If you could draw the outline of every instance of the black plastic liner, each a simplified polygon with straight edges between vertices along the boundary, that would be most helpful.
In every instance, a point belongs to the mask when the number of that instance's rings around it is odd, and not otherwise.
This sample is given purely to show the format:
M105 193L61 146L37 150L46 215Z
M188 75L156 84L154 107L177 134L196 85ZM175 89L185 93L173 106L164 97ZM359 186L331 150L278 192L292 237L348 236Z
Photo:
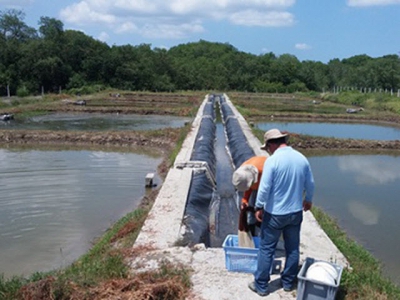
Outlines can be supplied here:
M254 152L249 145L237 119L233 112L222 95L211 95L204 107L203 115L191 157L191 161L202 161L207 162L208 168L195 169L192 178L183 221L186 226L186 231L184 235L184 243L187 245L193 245L199 243L204 243L208 248L210 245L209 218L210 212L210 205L215 193L215 185L211 178L215 178L216 162L214 149L215 145L216 132L215 115L215 101L220 101L220 108L227 139L227 144L235 168L239 167L244 161L255 155Z
M215 110L215 106L214 108L215 102L214 100L207 100L210 101L206 103L204 107L203 113L203 117L208 116L215 120L216 115Z
M249 145L246 138L241 129L241 126L236 118L228 118L225 123L225 128L227 136L229 150L231 154L233 163L237 169L244 161L255 155L253 150Z
M228 117L235 117L233 111L226 101L224 97L221 97L220 104L221 113L224 123Z
M209 208L216 184L212 181L215 175L216 162L214 148L216 135L215 114L215 107L214 109L215 99L212 95L208 100L204 107L202 119L198 131L190 160L197 161L206 162L208 167L204 167L195 170L192 178L184 216L184 223L187 229L184 235L184 240L185 244L192 245L199 243L203 243L209 247Z
M210 117L203 117L198 132L191 157L190 161L203 161L207 163L214 178L215 176L215 162L214 145L216 128L214 120Z
M224 97L221 97L220 101L221 105L220 104L222 118L225 126L225 129L228 141L228 147L232 157L233 164L237 168L245 161L251 157L255 155L253 149L250 147L238 121L233 111L226 101Z
M193 174L185 213L184 222L186 226L186 231L184 235L184 240L186 245L192 246L198 243L204 243L207 247L210 245L209 222L209 206L214 192L214 188L206 174L206 170L196 170Z

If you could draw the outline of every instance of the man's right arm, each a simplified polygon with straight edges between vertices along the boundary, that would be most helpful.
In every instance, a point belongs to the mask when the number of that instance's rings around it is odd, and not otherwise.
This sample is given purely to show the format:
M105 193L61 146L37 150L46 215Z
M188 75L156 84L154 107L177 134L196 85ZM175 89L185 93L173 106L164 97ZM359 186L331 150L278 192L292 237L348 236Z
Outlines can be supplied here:
M245 190L243 197L241 201L241 209L243 209L247 207L248 205L249 200L252 190L250 189L246 191Z

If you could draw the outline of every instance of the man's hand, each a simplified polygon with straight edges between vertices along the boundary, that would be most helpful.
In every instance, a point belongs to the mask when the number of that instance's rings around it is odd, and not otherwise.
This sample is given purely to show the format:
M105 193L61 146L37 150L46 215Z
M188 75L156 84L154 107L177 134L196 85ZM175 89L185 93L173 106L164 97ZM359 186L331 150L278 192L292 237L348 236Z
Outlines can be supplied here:
M312 202L309 202L304 200L303 203L303 210L306 211L310 210L312 207Z
M262 209L258 210L255 212L256 221L257 220L258 222L262 222L263 214L264 210Z
M248 203L242 201L241 204L241 208L240 206L241 210L245 210L248 206Z

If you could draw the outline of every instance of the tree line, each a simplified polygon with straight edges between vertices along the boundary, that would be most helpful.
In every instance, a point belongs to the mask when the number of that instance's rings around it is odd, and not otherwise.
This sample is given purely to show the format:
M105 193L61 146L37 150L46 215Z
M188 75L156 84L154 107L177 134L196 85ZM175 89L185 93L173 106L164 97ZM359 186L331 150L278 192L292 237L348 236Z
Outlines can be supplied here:
M340 60L336 58L331 60L327 64L310 60L300 61L292 54L275 55L271 52L260 55L256 55L240 51L228 43L218 43L201 40L197 42L178 45L169 49L152 48L150 44L111 46L75 30L64 30L64 24L55 18L41 17L38 23L38 29L29 26L24 22L25 14L20 10L0 11L0 95L15 94L22 95L59 92L61 90L81 90L87 87L110 88L126 90L168 91L185 90L222 90L256 92L328 91L340 87L349 87L358 89L389 90L397 91L400 87L400 59L395 53L376 58L363 54Z

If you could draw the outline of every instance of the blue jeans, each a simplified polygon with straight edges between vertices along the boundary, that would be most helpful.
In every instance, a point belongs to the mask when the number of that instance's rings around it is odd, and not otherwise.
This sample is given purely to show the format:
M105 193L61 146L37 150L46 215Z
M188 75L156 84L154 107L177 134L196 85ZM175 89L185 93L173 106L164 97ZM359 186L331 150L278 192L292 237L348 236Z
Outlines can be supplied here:
M257 269L254 275L256 289L260 292L267 292L268 284L270 280L270 272L274 259L276 247L282 233L285 245L286 259L284 269L281 275L281 282L284 288L292 288L295 283L298 271L299 257L300 233L300 229L303 218L303 212L301 211L285 215L272 215L264 211L261 227L259 255L258 260Z

